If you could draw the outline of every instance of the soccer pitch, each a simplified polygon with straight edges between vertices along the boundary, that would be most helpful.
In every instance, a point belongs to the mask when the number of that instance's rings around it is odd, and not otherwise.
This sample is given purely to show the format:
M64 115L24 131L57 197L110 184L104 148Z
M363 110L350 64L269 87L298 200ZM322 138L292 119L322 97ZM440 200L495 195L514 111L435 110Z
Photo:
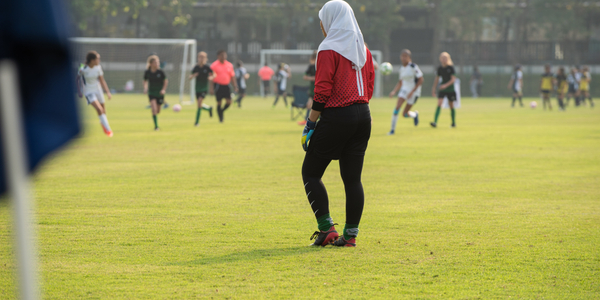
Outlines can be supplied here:
M395 137L387 135L395 99L372 99L373 129L363 174L366 202L356 248L311 248L309 238L317 227L303 189L300 171L304 154L300 142L302 127L293 122L281 103L272 110L272 98L246 97L243 108L230 107L222 124L202 111L201 127L193 127L196 106L184 106L180 114L166 109L159 116L160 132L154 131L146 96L117 94L107 104L107 113L115 134L112 139L105 136L91 107L83 107L85 131L81 137L43 165L34 177L42 284L46 299L177 299L212 298L449 299L531 298L590 299L600 296L600 111L571 105L566 112L551 111L527 108L510 108L510 99L463 99L462 108L457 111L457 129L451 129L449 111L443 110L436 130L429 127L436 106L432 98L420 99L415 108L420 112L421 125L415 129L410 119L400 119ZM5 201L0 203L0 299L15 298L15 269L10 208ZM332 162L323 179L330 195L332 217L343 229L345 200L338 164ZM178 97L173 95L166 98L173 104ZM213 106L214 96L206 101Z

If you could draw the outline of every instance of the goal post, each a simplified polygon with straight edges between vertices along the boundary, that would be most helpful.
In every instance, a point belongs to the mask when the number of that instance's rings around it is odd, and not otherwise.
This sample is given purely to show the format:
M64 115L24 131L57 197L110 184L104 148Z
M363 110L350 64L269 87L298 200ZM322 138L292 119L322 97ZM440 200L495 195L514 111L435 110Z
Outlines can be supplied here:
M187 80L188 76L196 62L197 42L193 39L153 39L131 38L93 38L78 37L70 39L74 55L74 66L78 68L80 64L84 62L86 53L93 50L98 52L101 57L101 65L105 74L105 79L109 87L119 92L132 93L143 93L143 74L146 69L146 61L150 55L155 54L159 56L161 64L161 69L165 72L169 82L167 93L179 93L179 103L187 104L184 98L188 90L190 103L195 103L195 79Z
M279 49L264 49L260 51L260 63L259 68L265 65L265 63L271 64L271 56L276 55L295 55L310 56L315 50L289 49L291 50ZM379 67L375 72L374 97L381 97L382 85L382 76ZM373 57L374 61L381 65L382 62L382 52L378 50L370 50ZM260 88L260 93L264 98L265 92L264 87L261 83Z

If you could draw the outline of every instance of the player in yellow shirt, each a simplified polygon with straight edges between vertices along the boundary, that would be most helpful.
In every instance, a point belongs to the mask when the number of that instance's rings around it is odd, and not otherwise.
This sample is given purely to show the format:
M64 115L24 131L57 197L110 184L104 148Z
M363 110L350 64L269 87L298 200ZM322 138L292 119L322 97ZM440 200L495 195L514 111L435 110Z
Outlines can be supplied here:
M552 108L550 100L550 95L553 89L555 81L554 80L554 75L551 73L551 69L550 65L546 64L545 67L545 72L542 76L540 89L542 94L544 111L545 110L547 105L550 110L552 110Z
M579 89L581 104L585 105L585 102L586 98L589 99L590 105L593 109L594 105L594 101L593 103L590 93L590 86L591 76L588 67L584 67L583 70L580 82Z
M560 67L557 74L555 78L557 90L557 97L559 108L560 110L564 111L565 109L564 97L568 92L568 85L567 78L564 67Z

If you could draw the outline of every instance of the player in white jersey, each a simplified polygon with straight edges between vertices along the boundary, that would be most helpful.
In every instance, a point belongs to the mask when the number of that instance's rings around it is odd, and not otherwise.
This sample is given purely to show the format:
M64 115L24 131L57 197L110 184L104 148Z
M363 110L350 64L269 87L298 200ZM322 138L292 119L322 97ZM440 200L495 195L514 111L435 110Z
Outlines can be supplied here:
M510 81L508 87L508 89L513 91L513 95L511 108L512 107L516 106L515 105L516 100L518 99L521 107L523 107L522 97L523 81L523 74L521 70L521 66L520 65L516 65Z
M113 133L109 125L106 114L104 97L102 88L106 93L109 100L112 96L104 78L102 69L100 65L100 55L95 51L89 51L86 56L86 64L78 71L78 86L80 89L80 94L86 98L88 104L95 108L98 114L103 130L107 136L112 137Z
M399 111L405 101L406 103L403 113L404 118L413 118L415 127L419 124L418 111L409 111L421 95L421 87L424 81L423 74L419 67L411 61L411 51L407 49L402 50L400 58L402 63L400 70L400 79L394 89L390 94L390 97L394 97L398 92L398 101L392 117L391 128L389 135L394 135L399 113Z

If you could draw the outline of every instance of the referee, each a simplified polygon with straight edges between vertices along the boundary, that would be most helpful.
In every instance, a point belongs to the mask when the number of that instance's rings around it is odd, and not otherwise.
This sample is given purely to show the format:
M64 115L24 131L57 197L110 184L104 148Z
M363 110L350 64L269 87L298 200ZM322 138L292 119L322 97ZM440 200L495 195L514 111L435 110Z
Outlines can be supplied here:
M235 74L233 66L227 59L227 53L223 50L218 50L217 55L218 59L211 64L210 68L214 74L214 94L216 95L217 107L217 111L221 124L224 119L224 111L228 109L232 102L229 84L232 83L236 92L238 92L238 86L236 80L231 80L235 78ZM221 105L224 98L227 103L222 107Z
M315 81L314 102L302 138L302 145L306 153L302 168L302 175L305 189L309 202L317 220L319 230L314 233L310 240L315 239L313 246L324 246L331 244L338 246L355 247L358 228L364 205L364 195L361 179L364 157L371 131L371 118L368 104L373 92L374 80L374 72L371 52L365 47L363 37L350 5L343 1L328 1L319 12L322 30L325 37L318 50ZM340 170L346 193L346 222L342 237L336 230L329 209L328 195L321 179L326 169L332 160L339 160Z

